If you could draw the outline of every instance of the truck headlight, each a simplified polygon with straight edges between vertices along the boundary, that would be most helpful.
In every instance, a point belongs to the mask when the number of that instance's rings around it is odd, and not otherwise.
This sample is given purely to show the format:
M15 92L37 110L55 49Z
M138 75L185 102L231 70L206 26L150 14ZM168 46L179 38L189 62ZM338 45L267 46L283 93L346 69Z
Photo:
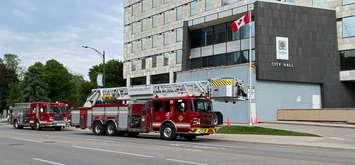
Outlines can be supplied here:
M194 126L196 126L200 125L200 119L198 118L194 118L192 122L193 127Z

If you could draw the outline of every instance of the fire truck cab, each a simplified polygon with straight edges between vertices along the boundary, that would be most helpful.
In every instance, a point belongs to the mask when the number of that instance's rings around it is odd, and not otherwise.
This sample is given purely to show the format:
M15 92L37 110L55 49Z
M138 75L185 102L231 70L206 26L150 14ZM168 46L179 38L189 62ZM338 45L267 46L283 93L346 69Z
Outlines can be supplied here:
M24 127L29 127L33 129L40 130L44 127L52 127L56 129L56 130L60 130L65 127L70 125L70 112L67 104L58 102L54 103L46 102L34 102L30 103L16 103L15 106L11 107L10 111L12 111L10 123L11 122L15 128L20 129Z

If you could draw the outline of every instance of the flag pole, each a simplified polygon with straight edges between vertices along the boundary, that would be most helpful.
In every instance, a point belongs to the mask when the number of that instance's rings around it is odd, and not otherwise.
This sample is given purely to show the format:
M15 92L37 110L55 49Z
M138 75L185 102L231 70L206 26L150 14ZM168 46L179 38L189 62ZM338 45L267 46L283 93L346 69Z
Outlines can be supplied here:
M252 95L251 97L252 91L252 65L251 54L251 50L252 38L251 40L252 34L251 35L252 31L252 19L251 10L248 9L249 15L249 28L250 26L249 31L250 34L249 39L249 125L252 126L253 126L253 122L252 119L253 121L252 106Z

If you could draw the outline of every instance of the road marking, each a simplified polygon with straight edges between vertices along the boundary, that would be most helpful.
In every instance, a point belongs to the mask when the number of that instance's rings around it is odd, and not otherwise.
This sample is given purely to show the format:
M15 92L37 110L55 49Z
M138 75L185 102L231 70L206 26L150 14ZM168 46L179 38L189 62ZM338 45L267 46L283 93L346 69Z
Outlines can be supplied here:
M71 146L74 148L82 149L87 150L100 151L104 152L115 153L120 154L133 156L147 158L154 158L154 156L140 154L125 152L111 150L98 148L85 147L81 146Z
M338 140L342 141L346 141L346 139L338 137L329 137L329 139Z
M35 140L31 139L19 138L11 137L13 138L9 138L15 140L30 142L37 143L43 143L40 141Z
M189 161L182 160L172 159L165 159L168 161L176 162L188 164L197 165L209 165L207 164L201 163Z
M38 158L31 158L34 160L42 162L53 165L64 165L66 164L59 163L52 161L42 159Z

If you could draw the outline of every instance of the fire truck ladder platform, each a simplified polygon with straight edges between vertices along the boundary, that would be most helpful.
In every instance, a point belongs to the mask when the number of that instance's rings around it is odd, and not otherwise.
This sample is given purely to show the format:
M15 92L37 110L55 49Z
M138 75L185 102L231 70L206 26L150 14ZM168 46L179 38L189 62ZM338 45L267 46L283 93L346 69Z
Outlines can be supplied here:
M193 82L185 82L166 84L160 84L146 85L127 87L102 88L97 89L93 89L92 92L87 99L83 107L90 107L94 106L98 102L105 102L105 100L120 100L125 101L134 100L147 99L155 97L172 97L195 96L209 96L210 92L210 81L195 81Z

